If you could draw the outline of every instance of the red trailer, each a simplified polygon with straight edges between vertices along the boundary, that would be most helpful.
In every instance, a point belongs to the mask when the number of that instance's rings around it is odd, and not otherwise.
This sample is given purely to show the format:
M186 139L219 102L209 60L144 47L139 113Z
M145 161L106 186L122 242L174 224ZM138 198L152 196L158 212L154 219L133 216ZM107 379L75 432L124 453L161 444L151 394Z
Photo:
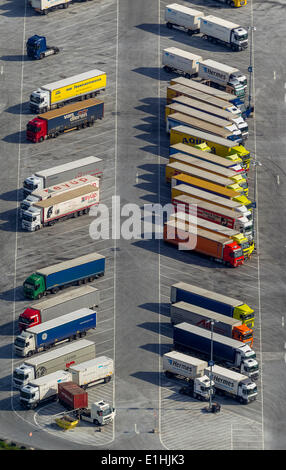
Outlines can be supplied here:
M58 394L59 402L67 408L71 410L74 409L83 409L88 407L88 393L80 387L80 386L73 382L67 382L63 383L58 383Z

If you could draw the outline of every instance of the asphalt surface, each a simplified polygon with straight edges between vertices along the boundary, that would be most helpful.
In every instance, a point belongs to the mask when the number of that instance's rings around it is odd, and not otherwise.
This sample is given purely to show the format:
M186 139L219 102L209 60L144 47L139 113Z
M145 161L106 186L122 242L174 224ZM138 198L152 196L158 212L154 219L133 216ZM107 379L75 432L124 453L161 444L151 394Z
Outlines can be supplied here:
M22 180L34 171L94 154L104 160L103 202L112 207L112 195L119 195L122 204L170 203L170 192L164 181L164 167L168 158L168 138L164 129L164 107L167 84L170 78L161 68L161 49L173 45L239 68L246 75L249 62L249 50L237 54L218 46L208 44L198 37L191 38L183 32L167 29L164 24L164 9L167 1L118 0L75 3L66 10L58 10L45 17L35 15L19 1L1 3L2 28L8 40L0 46L0 152L1 191L0 202L1 277L0 356L0 436L42 449L206 449L238 450L285 449L285 421L284 401L285 367L284 295L285 275L283 255L284 245L284 164L285 63L281 40L283 36L285 7L280 1L250 1L246 8L231 10L211 1L195 0L181 3L227 18L246 26L255 25L253 49L254 56L255 116L249 120L250 136L246 146L261 165L252 168L250 174L250 198L257 201L257 253L247 265L231 271L194 254L181 253L159 240L123 239L92 241L89 234L90 217L72 220L33 234L20 231L16 220ZM115 359L116 373L112 383L92 389L90 400L104 396L117 407L117 416L114 424L97 433L95 429L81 428L64 435L52 425L55 415L62 412L60 405L46 406L36 412L20 410L17 393L11 389L11 373L21 361L13 356L11 345L17 330L14 321L27 304L20 291L23 280L37 268L93 251L107 255L107 270L104 278L93 285L101 290L98 329L87 337L96 341L97 355L105 354ZM254 308L256 313L254 346L261 368L258 400L245 408L229 400L222 400L222 412L217 416L203 416L200 403L178 396L178 382L167 381L161 372L161 355L172 347L172 331L169 320L170 285L179 280L196 284L240 298ZM88 67L107 71L108 84L105 94L105 118L93 128L69 133L55 140L35 145L26 143L24 132L27 121L31 118L27 106L28 95L40 85L77 73ZM44 35L61 49L60 55L34 62L27 60L23 46L27 38L35 33ZM120 222L129 220L125 213Z

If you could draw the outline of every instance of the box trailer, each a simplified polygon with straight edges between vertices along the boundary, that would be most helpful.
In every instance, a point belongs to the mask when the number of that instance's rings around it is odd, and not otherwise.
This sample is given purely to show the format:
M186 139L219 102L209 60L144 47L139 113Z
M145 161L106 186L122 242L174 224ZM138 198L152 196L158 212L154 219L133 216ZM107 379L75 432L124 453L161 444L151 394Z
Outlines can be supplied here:
M103 160L94 156L89 156L44 170L37 171L32 175L24 180L23 185L23 191L24 197L32 193L37 190L45 189L59 184L65 181L88 175L101 178L103 174Z
M62 370L60 370L50 374L30 381L27 385L23 386L20 390L20 402L23 407L30 409L35 409L38 405L43 404L50 401L56 400L58 396L58 384L60 383L67 382L72 380L70 372Z
M13 384L15 388L20 388L32 380L49 374L59 370L68 370L72 365L92 359L96 357L95 343L84 339L73 343L63 346L28 359L14 370L13 375Z
M59 8L68 8L69 4L71 4L73 0L29 0L29 3L32 8L38 13L42 14L43 15L47 15L49 12Z
M208 15L201 18L200 25L200 33L202 34L202 38L207 40L211 42L218 43L230 47L234 51L241 51L247 49L248 45L248 33L247 29L243 28L238 24L216 17L212 15Z
M92 386L102 382L108 383L111 379L114 373L114 367L113 360L105 356L100 356L100 357L78 364L74 366L71 366L70 371L72 375L72 381L81 387L85 389Z
M23 211L22 218L22 229L30 232L37 231L44 227L53 226L56 222L65 220L83 215L88 214L91 208L99 203L99 186L95 187L92 185L86 185L46 199L33 204L28 210Z
M184 301L213 311L234 318L241 320L243 324L246 324L249 328L253 328L254 324L254 310L240 300L230 297L190 284L182 282L178 282L171 286L170 300L172 304L180 301Z
M86 335L87 331L96 328L96 311L86 308L82 308L80 309L69 313L43 323L21 332L21 334L17 336L14 342L14 352L18 355L24 357L29 357L42 351L50 348L61 342L67 340L71 341Z
M210 330L211 328L211 321L213 321L213 331L217 333L237 340L249 345L251 348L253 345L253 330L242 324L241 320L214 312L214 311L200 307L184 301L179 301L179 302L171 304L170 314L171 312L171 321L172 325L184 322Z
M84 283L93 281L95 279L104 275L105 269L105 256L99 254L94 252L89 254L40 269L28 277L23 283L24 293L25 297L33 299L39 299L48 293L57 293L62 288L76 284L80 285Z
M34 91L30 96L30 103L29 103L31 112L38 114L40 113L44 113L52 109L64 106L74 101L87 99L95 96L106 87L106 73L96 69L95 69L45 85Z
M60 403L67 409L72 410L84 409L88 407L88 393L75 383L71 381L70 382L58 383L58 398Z
M202 57L183 50L179 49L175 47L170 47L162 50L162 63L165 71L169 72L174 71L184 75L186 78L190 78L194 76L197 76L198 72L199 61L202 60Z
M200 30L200 19L204 14L197 10L175 3L165 6L165 16L166 26L170 29L176 27L185 30L189 35L198 34Z
M237 340L215 333L200 327L183 322L174 326L173 333L173 347L177 350L188 353L197 353L200 358L210 360L211 344L212 341L213 355L213 359L218 365L235 370L247 376L253 380L257 379L259 375L259 365L256 359L256 355L253 349Z
M89 127L94 125L95 121L104 117L104 101L92 98L78 103L74 103L67 105L62 108L50 111L39 115L27 123L26 138L35 143L42 142L47 139L51 138L55 138L64 133L74 129L78 129Z
M25 330L58 317L77 310L81 308L88 308L93 310L99 306L100 298L99 290L89 285L85 285L62 293L58 296L46 299L31 305L24 310L24 312L19 315L18 326L20 331Z

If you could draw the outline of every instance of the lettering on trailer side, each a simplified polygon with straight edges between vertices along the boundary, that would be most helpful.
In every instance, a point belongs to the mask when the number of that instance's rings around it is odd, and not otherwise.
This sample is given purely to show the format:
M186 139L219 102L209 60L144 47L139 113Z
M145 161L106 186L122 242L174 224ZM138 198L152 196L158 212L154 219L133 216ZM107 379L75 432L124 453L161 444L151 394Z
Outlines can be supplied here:
M168 359L169 364L174 367L180 370L184 370L192 373L193 369L193 367L189 365L178 362L176 360Z
M222 378L214 373L212 375L213 380L217 383L225 385L230 388L233 388L235 383L230 380L223 378Z

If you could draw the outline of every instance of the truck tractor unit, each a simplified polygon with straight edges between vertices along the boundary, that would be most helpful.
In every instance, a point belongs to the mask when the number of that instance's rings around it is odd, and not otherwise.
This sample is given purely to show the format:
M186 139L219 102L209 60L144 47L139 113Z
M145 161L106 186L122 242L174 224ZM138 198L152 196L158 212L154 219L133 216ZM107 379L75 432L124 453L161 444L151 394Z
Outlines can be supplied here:
M114 419L116 415L116 410L110 404L103 400L92 403L90 408L81 409L77 412L77 416L78 416L80 420L92 423L98 426L102 426L111 423Z
M59 52L59 48L54 46L48 46L46 42L46 37L37 35L34 35L28 39L26 44L27 56L33 59L39 60L51 55L58 54Z

